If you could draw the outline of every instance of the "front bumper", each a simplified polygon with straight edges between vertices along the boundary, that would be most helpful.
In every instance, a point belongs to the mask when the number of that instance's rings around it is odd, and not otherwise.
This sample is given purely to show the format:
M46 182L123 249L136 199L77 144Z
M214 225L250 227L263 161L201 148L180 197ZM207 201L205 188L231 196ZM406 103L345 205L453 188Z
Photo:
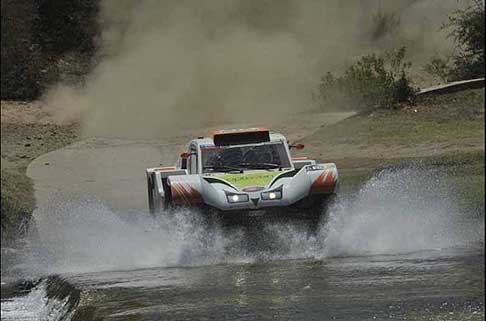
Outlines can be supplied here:
M252 225L264 222L286 223L293 222L310 222L314 223L319 222L324 212L320 211L313 211L309 208L301 207L297 204L289 206L267 207L255 210L227 210L223 211L212 207L206 206L202 212L212 217L216 217L222 223L229 226L238 225L244 225L248 224Z
M224 212L241 211L256 211L275 208L282 208L291 206L295 202L288 202L290 201L285 199L273 200L264 200L260 197L252 197L250 196L248 202L235 203L231 203L227 202L226 204L218 204L217 209Z

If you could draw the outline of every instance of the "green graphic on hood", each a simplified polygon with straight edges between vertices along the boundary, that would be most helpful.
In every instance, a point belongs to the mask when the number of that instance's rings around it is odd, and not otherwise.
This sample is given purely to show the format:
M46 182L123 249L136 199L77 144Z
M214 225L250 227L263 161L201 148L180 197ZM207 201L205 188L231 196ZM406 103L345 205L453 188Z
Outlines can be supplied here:
M242 189L248 187L265 187L278 175L283 173L281 172L263 172L259 173L239 174L225 174L218 177L223 179L232 184L237 188Z

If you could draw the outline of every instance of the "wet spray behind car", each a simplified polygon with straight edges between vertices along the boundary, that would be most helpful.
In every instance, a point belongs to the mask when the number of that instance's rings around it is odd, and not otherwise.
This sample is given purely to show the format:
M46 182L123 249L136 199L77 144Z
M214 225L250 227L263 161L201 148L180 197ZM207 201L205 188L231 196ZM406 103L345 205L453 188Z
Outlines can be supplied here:
M338 189L338 172L335 163L318 163L314 160L303 157L291 157L290 149L303 149L302 144L290 145L284 136L264 128L253 128L249 129L225 130L213 132L212 137L200 137L189 142L187 152L182 153L176 166L150 168L146 170L148 191L149 211L154 214L162 211L180 207L197 208L206 213L215 213L221 218L227 221L236 221L253 217L266 217L274 219L295 219L311 220L317 222L324 216Z

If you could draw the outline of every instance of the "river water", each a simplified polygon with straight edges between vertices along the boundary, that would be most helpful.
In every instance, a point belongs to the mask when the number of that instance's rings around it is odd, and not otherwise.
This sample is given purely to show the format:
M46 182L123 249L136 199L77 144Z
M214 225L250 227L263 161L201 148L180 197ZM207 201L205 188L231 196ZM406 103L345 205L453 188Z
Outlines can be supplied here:
M116 212L99 200L53 199L51 207L43 209L52 219L52 231L40 247L33 243L2 283L2 320L382 320L484 320L484 204L484 175L467 177L445 173L442 169L430 170L404 169L380 172L351 192L343 192L316 234L309 234L302 225L262 222L246 229L240 227L226 228L216 226L206 227L194 212L180 211L173 215L154 218L142 213Z

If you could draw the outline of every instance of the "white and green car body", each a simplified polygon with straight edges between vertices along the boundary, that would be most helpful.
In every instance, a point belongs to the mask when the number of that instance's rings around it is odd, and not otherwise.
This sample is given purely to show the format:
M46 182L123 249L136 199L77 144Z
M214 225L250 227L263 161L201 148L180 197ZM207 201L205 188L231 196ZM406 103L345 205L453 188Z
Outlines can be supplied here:
M237 213L262 214L281 209L297 209L296 216L310 209L321 211L323 205L336 193L338 184L338 172L334 163L318 163L305 157L291 158L290 149L304 147L301 145L291 146L283 135L259 128L254 129L222 131L215 132L212 137L194 139L189 143L187 152L182 154L176 166L150 168L146 170L148 187L149 210L153 213L169 208L180 207L201 208L215 211L227 217Z

